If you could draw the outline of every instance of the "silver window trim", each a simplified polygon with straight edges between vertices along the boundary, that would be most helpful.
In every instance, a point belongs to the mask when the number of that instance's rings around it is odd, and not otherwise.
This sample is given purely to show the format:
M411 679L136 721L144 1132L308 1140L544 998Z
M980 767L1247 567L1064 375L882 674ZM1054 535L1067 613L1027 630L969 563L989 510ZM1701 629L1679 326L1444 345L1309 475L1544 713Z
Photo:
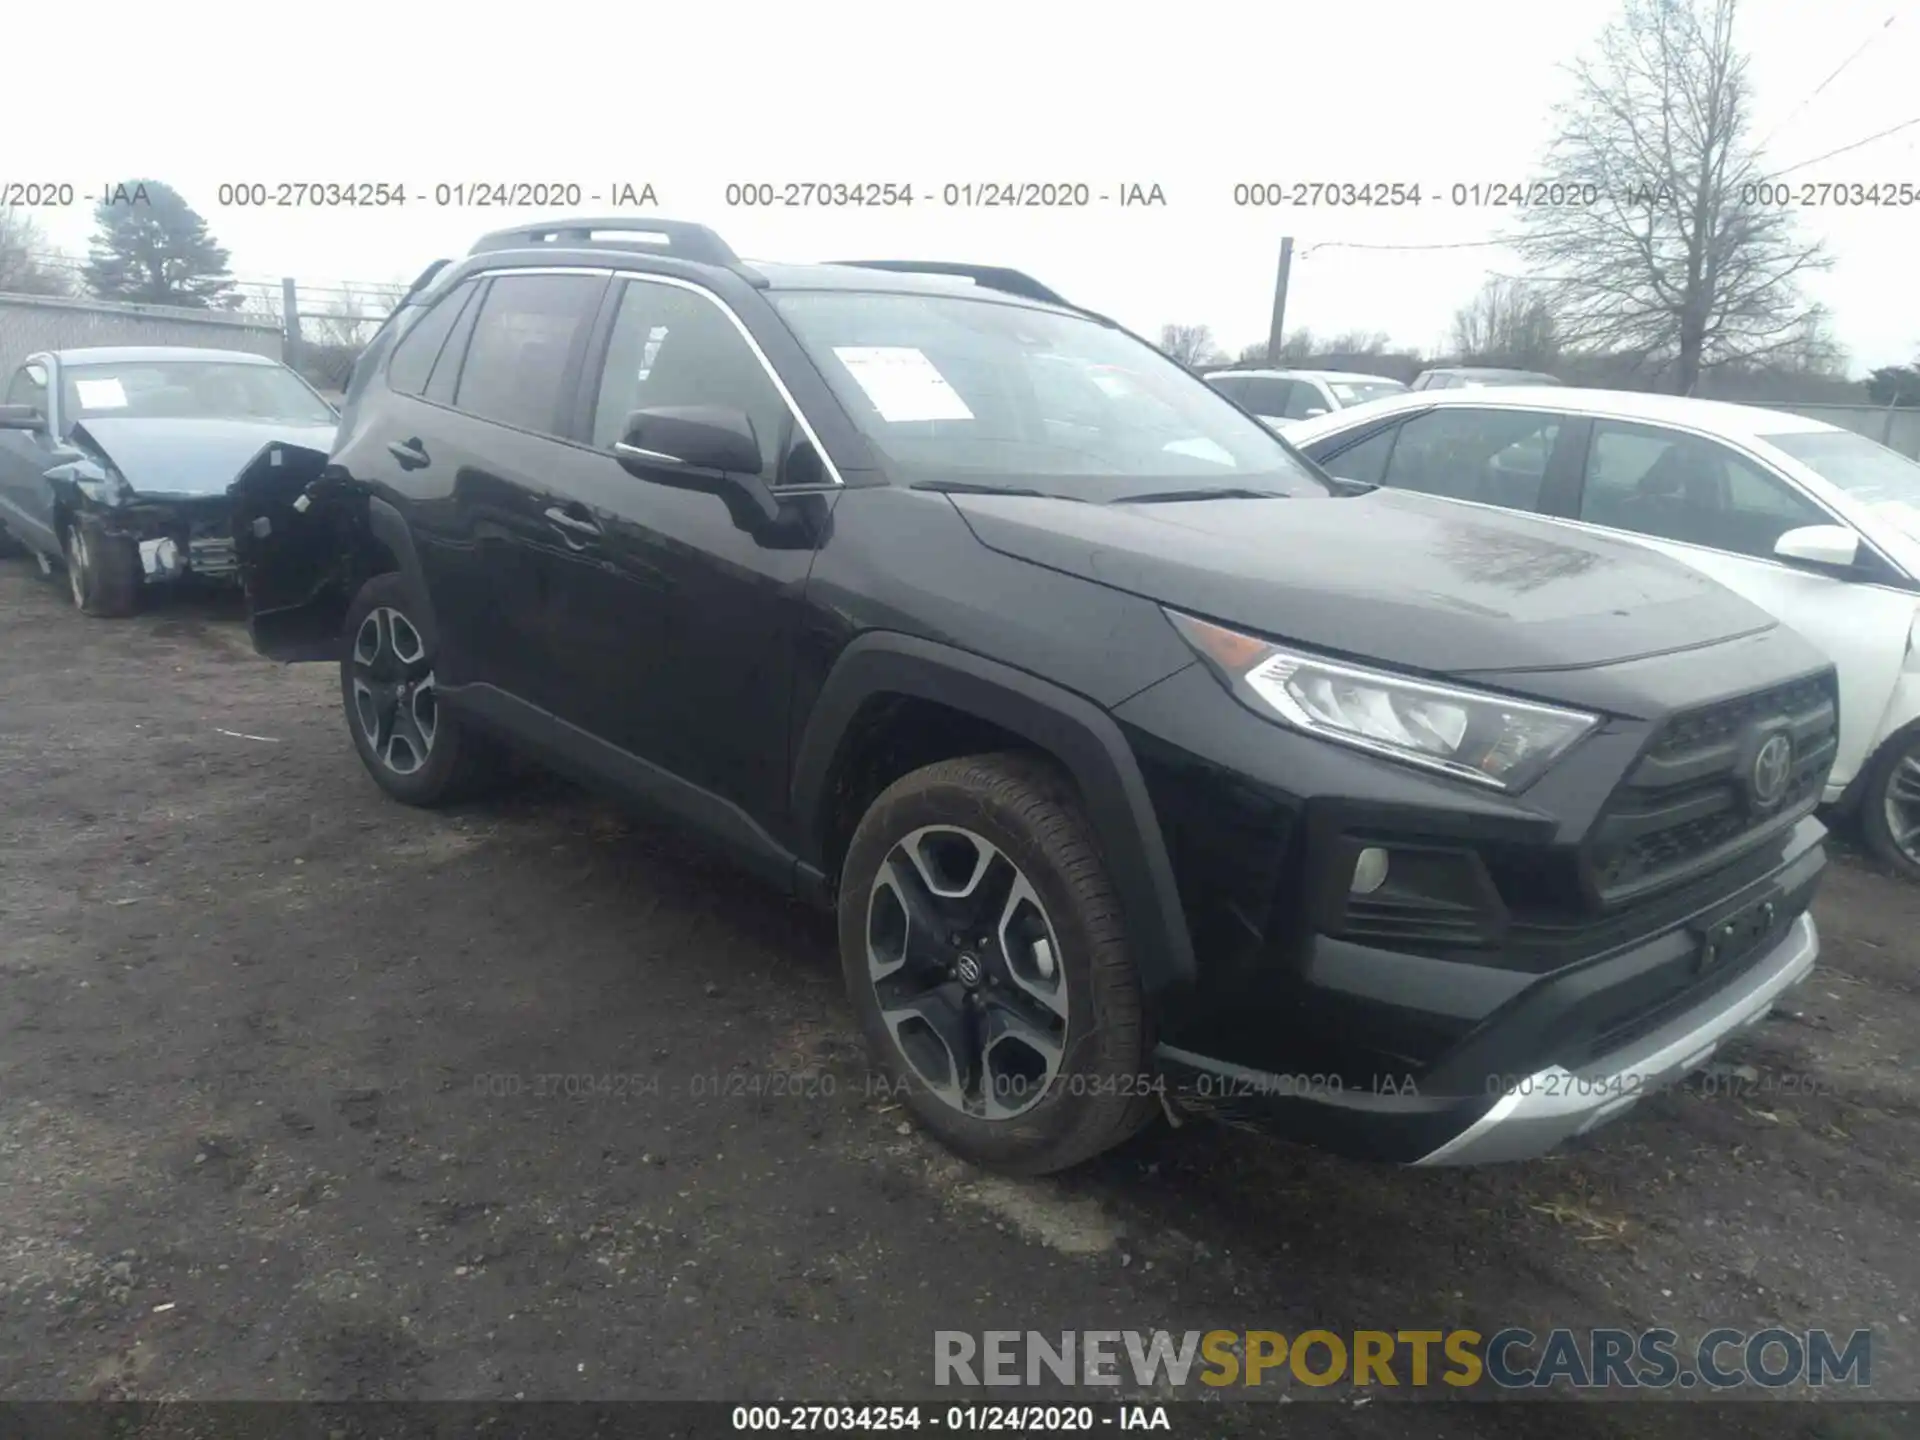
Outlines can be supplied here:
M490 278L547 274L600 276L673 288L699 296L719 310L743 339L831 477L831 486L769 486L780 494L792 494L829 488L844 488L845 480L805 414L751 332L737 314L721 297L705 287L678 277L604 267L561 266L523 267L502 266L470 272Z

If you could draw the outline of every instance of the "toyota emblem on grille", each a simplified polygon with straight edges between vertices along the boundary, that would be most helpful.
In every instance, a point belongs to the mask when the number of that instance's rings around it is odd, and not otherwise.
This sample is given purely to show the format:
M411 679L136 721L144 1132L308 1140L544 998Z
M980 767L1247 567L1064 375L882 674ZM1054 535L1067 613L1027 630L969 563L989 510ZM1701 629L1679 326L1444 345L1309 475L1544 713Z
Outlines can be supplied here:
M1750 775L1750 783L1755 802L1762 808L1769 808L1779 803L1787 789L1792 758L1792 742L1786 734L1775 734L1760 747L1755 756Z

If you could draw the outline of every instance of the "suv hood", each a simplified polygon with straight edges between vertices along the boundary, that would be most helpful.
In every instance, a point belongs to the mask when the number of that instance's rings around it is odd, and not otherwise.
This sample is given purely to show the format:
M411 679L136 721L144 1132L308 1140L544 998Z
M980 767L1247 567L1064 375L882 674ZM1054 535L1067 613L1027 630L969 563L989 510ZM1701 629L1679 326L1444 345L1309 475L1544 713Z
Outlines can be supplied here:
M144 419L107 417L76 422L73 437L111 463L138 496L194 497L224 495L250 461L271 443L280 442L324 452L332 447L336 426L241 419Z
M950 495L979 540L993 550L1281 640L1430 674L1491 673L1598 666L1717 642L1774 628L1773 618L1700 573L1651 550L1522 516L1480 510L1401 491L1379 489L1358 496L1097 505L1047 497Z

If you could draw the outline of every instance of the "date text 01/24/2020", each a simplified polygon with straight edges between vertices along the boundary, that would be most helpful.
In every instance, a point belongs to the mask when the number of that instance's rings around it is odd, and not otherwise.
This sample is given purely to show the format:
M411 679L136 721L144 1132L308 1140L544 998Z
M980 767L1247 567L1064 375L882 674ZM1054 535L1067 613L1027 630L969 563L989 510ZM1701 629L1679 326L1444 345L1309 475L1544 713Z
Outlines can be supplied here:
M919 204L943 208L1083 209L1104 206L1116 208L1165 208L1168 202L1164 186L1153 182L1123 181L1099 183L1082 180L1035 181L987 180L922 185L909 182L807 180L803 181L748 180L726 183L722 202L730 208L897 208Z
M254 181L226 181L216 187L216 204L224 208L277 209L388 209L404 207L410 202L440 208L576 208L589 203L617 209L650 208L660 205L658 189L648 181L611 181L587 186L570 180L437 182L429 186L383 181Z
M1017 1434L1093 1431L1099 1429L1170 1431L1172 1427L1165 1406L1140 1404L1090 1405L972 1405L937 1408L914 1405L736 1405L730 1414L733 1431L857 1431L880 1432L917 1431L923 1427L959 1432L978 1431Z

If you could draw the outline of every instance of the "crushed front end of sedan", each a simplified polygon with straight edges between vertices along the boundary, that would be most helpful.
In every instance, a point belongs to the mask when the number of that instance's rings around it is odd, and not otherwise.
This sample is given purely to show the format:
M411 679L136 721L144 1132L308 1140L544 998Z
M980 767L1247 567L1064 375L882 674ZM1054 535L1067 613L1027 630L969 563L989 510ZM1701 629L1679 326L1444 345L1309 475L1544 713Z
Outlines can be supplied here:
M8 384L9 405L0 406L0 525L38 555L45 571L65 566L76 606L91 615L118 616L133 613L145 587L193 579L231 585L241 576L230 491L263 455L299 453L324 460L336 436L337 414L323 398L285 365L258 355L178 347L60 350L30 357Z

